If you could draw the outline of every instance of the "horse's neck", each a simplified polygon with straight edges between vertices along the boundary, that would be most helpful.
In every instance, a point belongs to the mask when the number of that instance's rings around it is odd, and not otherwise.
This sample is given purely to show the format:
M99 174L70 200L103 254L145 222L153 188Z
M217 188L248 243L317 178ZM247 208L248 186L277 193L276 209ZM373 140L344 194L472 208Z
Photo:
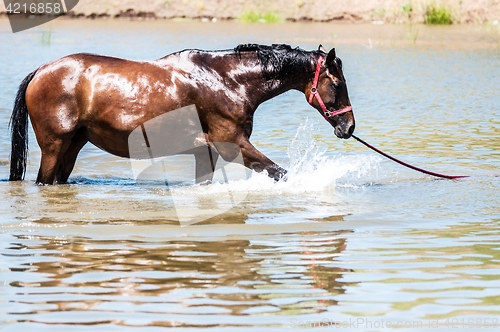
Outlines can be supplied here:
M311 57L304 59L302 63L296 65L292 68L288 67L283 67L277 71L273 71L272 68L264 68L260 74L261 80L260 82L261 86L259 89L262 93L262 102L273 98L281 94L290 90L296 90L304 92L307 84L312 80L314 73L312 69L314 65L312 61L313 57L311 54Z

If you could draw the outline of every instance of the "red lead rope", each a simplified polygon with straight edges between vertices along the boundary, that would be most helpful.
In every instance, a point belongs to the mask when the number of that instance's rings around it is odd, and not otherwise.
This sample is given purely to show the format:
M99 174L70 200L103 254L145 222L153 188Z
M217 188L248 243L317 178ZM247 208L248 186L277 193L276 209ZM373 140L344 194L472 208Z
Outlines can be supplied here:
M334 111L328 110L321 97L317 89L321 67L324 60L323 57L320 56L317 64L314 78L309 97L308 101L311 106L315 98L316 98L323 112L323 114L326 120L331 117L351 111L352 111L352 107L348 106L338 110ZM452 176L433 172L422 169L404 162L396 158L391 156L384 152L376 148L354 135L352 135L355 139L369 148L382 155L404 166L423 173L426 174L442 178L451 179L465 178L470 176Z
M417 171L430 175L442 178L451 179L465 178L470 176L454 176L437 173L425 170L409 164L389 155L382 151L374 147L361 139L354 135L352 135L352 137L369 148L382 155L402 165Z

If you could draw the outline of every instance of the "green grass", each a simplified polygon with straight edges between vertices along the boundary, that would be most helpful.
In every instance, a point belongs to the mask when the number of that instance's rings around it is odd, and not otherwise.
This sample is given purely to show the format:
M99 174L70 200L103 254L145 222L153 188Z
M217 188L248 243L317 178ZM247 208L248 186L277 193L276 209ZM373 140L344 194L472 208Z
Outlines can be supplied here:
M263 14L254 11L250 11L246 10L248 11L244 11L240 17L240 21L241 21L245 23L254 23L258 22L267 23L278 23L283 21L283 19L279 14L272 12L268 12Z
M402 11L407 15L411 15L413 9L411 1L404 3L401 7Z
M283 21L283 19L279 14L271 12L267 12L269 13L264 14L263 18L265 22L270 23L278 23Z
M403 13L407 18L411 19L413 11L413 7L411 1L409 1L405 3L401 6L401 9Z
M430 5L426 8L425 19L425 23L433 25L448 25L453 23L452 13L444 6Z

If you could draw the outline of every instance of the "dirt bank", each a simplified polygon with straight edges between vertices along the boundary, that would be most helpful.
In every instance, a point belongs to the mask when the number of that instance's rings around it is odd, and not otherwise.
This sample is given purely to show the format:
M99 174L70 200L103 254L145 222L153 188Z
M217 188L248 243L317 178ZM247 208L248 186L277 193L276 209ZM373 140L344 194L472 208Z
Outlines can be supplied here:
M179 18L212 20L235 19L283 21L316 21L327 22L332 21L392 23L420 23L425 21L426 13L432 5L445 8L451 15L453 23L489 23L497 24L500 19L500 0L325 0L321 1L307 0L179 0L150 0L146 1L130 0L80 0L77 6L67 16L78 18L117 18L140 19L174 19ZM4 3L0 1L0 12L6 13Z

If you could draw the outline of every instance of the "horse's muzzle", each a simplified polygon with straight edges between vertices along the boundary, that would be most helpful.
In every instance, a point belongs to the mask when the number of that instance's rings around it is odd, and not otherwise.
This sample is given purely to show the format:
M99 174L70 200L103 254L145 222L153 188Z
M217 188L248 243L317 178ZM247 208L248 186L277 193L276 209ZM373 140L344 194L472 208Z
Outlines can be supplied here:
M338 138L347 139L351 137L354 132L355 128L355 121L352 112L347 112L349 113L342 114L328 119L330 123L334 128L334 133Z
M338 125L336 126L334 131L336 136L339 138L345 139L349 139L352 135L354 133L355 125L354 123L346 127L340 126Z

